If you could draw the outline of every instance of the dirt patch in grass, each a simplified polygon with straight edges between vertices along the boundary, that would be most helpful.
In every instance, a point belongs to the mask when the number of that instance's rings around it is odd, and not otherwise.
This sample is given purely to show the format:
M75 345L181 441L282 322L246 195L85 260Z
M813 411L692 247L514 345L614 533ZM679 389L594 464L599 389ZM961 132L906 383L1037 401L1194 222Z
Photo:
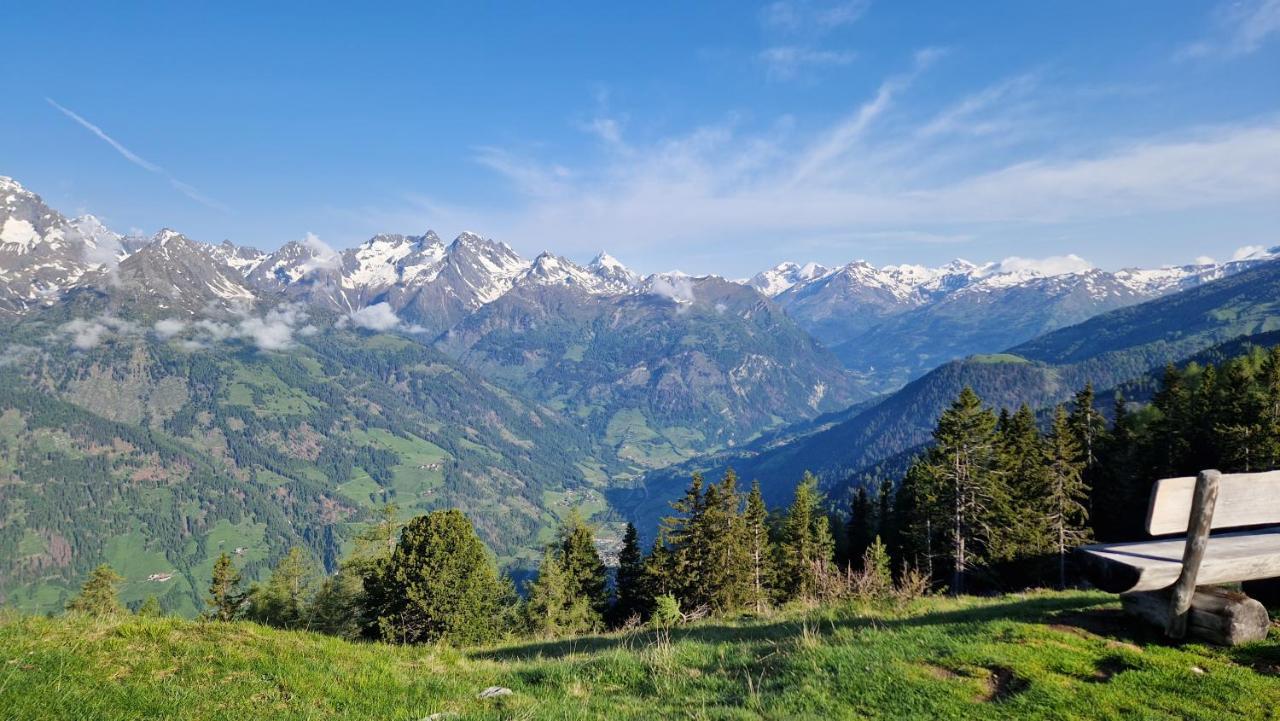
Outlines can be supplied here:
M975 700L983 703L992 702L1001 702L1025 691L1029 686L1029 682L1015 674L1013 670L1002 666L995 666L988 669L989 675L985 681L985 689Z
M1093 675L1085 680L1095 683L1104 683L1108 682L1117 675L1135 668L1133 664L1121 656L1115 655L1101 658L1095 661L1095 670Z

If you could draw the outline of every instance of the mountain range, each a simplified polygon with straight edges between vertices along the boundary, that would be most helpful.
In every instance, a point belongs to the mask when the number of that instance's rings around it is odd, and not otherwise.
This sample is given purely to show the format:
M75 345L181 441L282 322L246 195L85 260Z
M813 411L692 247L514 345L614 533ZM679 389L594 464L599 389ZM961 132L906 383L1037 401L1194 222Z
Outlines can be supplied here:
M34 611L58 607L88 567L107 559L125 575L128 601L159 594L166 608L192 614L214 556L235 549L251 578L295 543L330 565L376 506L391 500L406 514L442 507L463 507L507 567L531 566L557 518L577 507L601 526L601 542L615 541L628 518L647 528L691 472L733 466L763 483L771 504L782 503L805 468L820 473L829 491L924 442L940 408L967 382L996 403L1053 403L1085 379L1112 386L1231 338L1275 329L1276 249L1220 264L1106 272L1072 258L1045 265L1014 259L982 265L957 261L942 267L784 264L744 281L671 272L641 276L604 252L584 266L546 251L529 261L502 243L466 231L447 244L436 233L379 236L340 252L311 236L268 253L230 243L206 244L167 228L147 237L115 233L93 216L65 217L11 178L0 178L0 599Z

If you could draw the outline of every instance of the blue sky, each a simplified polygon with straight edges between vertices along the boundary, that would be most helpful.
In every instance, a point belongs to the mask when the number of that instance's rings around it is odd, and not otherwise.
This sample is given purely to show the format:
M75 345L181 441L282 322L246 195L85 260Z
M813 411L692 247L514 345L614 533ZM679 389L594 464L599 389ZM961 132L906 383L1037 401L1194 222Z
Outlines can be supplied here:
M584 262L602 247L643 272L672 268L742 277L782 260L937 264L958 256L975 260L1076 254L1102 267L1186 262L1198 256L1229 258L1240 246L1280 244L1280 0L973 3L785 0L781 2L517 3L297 3L26 3L6 9L0 101L0 174L13 176L64 212L93 212L121 231L172 226L200 240L231 240L268 250L312 231L336 248L354 245L377 232L482 232L531 255L545 248Z

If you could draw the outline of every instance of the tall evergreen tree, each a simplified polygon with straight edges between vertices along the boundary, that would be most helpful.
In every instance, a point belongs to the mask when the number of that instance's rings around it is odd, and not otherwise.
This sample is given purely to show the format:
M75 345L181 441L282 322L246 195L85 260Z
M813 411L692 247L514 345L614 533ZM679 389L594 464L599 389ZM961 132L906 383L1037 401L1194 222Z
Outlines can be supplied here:
M573 509L559 530L559 559L565 575L569 591L574 597L585 599L592 611L592 627L601 625L609 604L607 570L595 546L593 529L582 517L577 509Z
M728 468L720 481L706 488L703 513L694 521L693 546L689 552L700 557L701 584L690 596L691 607L704 604L716 611L732 610L745 604L750 593L751 575L750 560L746 543L746 527L742 509L742 496L738 490L736 473Z
M780 546L783 590L788 598L812 599L816 596L821 578L828 571L834 555L834 545L826 515L823 511L823 498L817 487L817 478L806 471L796 490L793 502L789 508L783 524L783 538Z
M1047 445L1047 485L1043 499L1045 511L1058 561L1058 585L1065 588L1067 555L1070 550L1087 538L1088 511L1084 504L1089 496L1089 489L1083 478L1084 469L1076 436L1065 408L1059 405L1056 409Z
M503 604L510 595L484 545L478 537L470 520L458 510L440 510L414 519L405 526L390 558L378 564L365 579L366 596L376 627L375 635L383 640L406 643L428 642L442 639L459 644L479 643L494 639L500 633L504 611Z
M107 616L122 613L124 609L119 599L118 586L124 579L108 564L101 564L91 571L81 589L80 593L67 604L67 610L94 616Z
M876 505L875 501L865 487L859 486L854 492L850 503L849 516L846 526L847 550L847 559L850 566L856 570L861 570L863 558L867 550L880 533L875 512Z
M245 595L241 590L241 574L235 567L230 555L223 551L215 562L212 573L208 603L208 615L215 620L230 621L239 618L244 609Z
M1006 561L1019 559L1049 551L1051 547L1048 541L1048 522L1043 510L1042 498L1047 482L1047 465L1046 448L1033 412L1024 403L1015 414L1002 413L997 423L996 444L996 471L990 483L990 491L988 556L991 560Z
M744 539L749 562L749 588L746 603L753 608L756 613L762 613L768 606L772 589L776 581L774 567L774 550L769 531L769 512L763 500L759 482L752 483L751 490L747 498L744 516Z
M532 633L543 636L555 636L591 630L599 624L599 617L588 598L576 594L561 558L560 550L552 546L546 549L536 578L528 584L527 601L524 608L527 627Z
M258 622L283 628L300 628L309 626L309 606L314 594L317 572L304 551L295 545L278 563L267 582L253 588L249 596L248 617Z
M626 622L634 616L646 616L648 611L645 587L645 560L639 545L638 533L634 524L628 523L624 533L622 549L619 554L619 562L615 577L615 601L611 611L612 625L618 626Z
M967 573L984 558L984 546L990 535L989 517L996 492L995 415L982 406L981 398L967 385L952 405L942 414L934 434L934 445L927 454L927 477L932 487L928 493L948 514L946 546L951 568L951 593L964 593Z

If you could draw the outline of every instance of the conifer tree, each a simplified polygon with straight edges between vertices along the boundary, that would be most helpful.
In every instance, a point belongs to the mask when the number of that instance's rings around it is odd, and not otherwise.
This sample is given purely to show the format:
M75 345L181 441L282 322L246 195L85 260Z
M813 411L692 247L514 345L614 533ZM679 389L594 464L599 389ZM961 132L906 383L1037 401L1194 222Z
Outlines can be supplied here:
M855 570L862 570L863 555L880 533L875 512L875 502L865 487L860 486L854 491L851 501L846 533L847 543L847 555L850 566Z
M383 640L407 643L429 642L442 639L459 644L481 643L497 638L504 618L504 604L510 596L509 585L503 583L492 560L469 519L458 510L438 510L414 519L405 526L390 558L377 564L365 580L366 597L371 617L376 623L375 635Z
M663 525L658 529L654 542L644 560L644 594L646 609L651 611L652 602L660 596L674 596L676 588L675 575L675 555L667 538L668 529Z
M1047 445L1047 484L1044 497L1045 516L1048 521L1058 561L1058 585L1065 588L1067 555L1070 550L1087 538L1088 511L1084 504L1089 496L1089 489L1084 481L1080 449L1076 444L1076 434L1065 409L1060 404L1056 409Z
M1252 369L1246 359L1242 358L1227 363L1222 381L1220 397L1212 402L1214 419L1213 427L1222 462L1218 466L1224 470L1248 472L1265 468L1269 460L1269 438L1266 415L1266 397L1264 387L1253 374Z
M124 610L118 595L118 586L124 579L108 564L101 564L91 571L81 589L80 593L67 604L67 610L94 616L107 616L120 613Z
M569 592L576 598L584 599L592 611L591 627L601 626L609 604L607 570L595 546L593 529L582 517L577 509L573 509L562 525L559 534L559 560L564 572Z
M300 547L294 546L281 558L265 585L255 586L249 594L248 614L251 619L264 624L285 628L301 628L309 625L309 606L315 591L316 572L305 553Z
M817 478L806 471L796 490L793 502L789 508L783 524L783 536L780 548L783 578L783 590L788 598L812 599L816 596L821 578L833 560L834 546L827 517L822 508L823 500L817 488Z
M995 415L985 407L973 389L966 386L955 401L941 416L934 434L934 444L927 456L928 497L948 513L946 550L951 562L951 593L964 593L966 576L971 568L983 559L983 545L990 536L989 517L995 492Z
M1049 551L1048 523L1043 506L1043 493L1048 482L1046 447L1031 409L1024 403L1015 414L1002 413L997 423L996 442L998 473L991 482L989 554L991 560L1013 560Z
M704 604L717 611L732 610L744 604L749 594L751 566L746 543L746 527L742 509L742 497L738 490L736 473L728 468L720 482L707 487L702 515L695 519L690 553L700 557L701 581L697 589L690 594L691 608Z
M632 523L628 523L624 533L622 549L619 554L619 563L615 576L615 601L611 611L612 622L615 627L625 623L634 616L647 616L647 606L645 588L645 560L639 545L639 539L637 529Z
M553 546L546 549L536 578L528 584L527 601L524 608L527 627L534 634L544 636L554 636L591 630L598 625L599 616L588 599L573 592L571 581L561 560L561 553Z
M668 587L668 592L676 596L683 607L692 607L691 601L703 586L703 573L706 557L696 552L701 540L699 534L706 528L702 521L706 508L703 476L699 473L693 473L690 485L680 499L670 502L674 514L663 518L660 529L660 536L670 556L656 559L663 563L664 585Z
M770 537L768 524L769 516L768 510L763 500L759 482L755 481L747 498L744 516L745 546L749 560L749 588L746 603L754 609L756 613L762 613L768 605L771 591L775 583L774 562L775 552Z
M137 616L145 618L156 618L165 615L158 600L155 595L149 595L135 613Z
M245 596L240 587L241 575L234 565L231 556L224 551L219 556L214 565L209 589L208 614L211 619L222 621L231 621L239 618L243 611Z

